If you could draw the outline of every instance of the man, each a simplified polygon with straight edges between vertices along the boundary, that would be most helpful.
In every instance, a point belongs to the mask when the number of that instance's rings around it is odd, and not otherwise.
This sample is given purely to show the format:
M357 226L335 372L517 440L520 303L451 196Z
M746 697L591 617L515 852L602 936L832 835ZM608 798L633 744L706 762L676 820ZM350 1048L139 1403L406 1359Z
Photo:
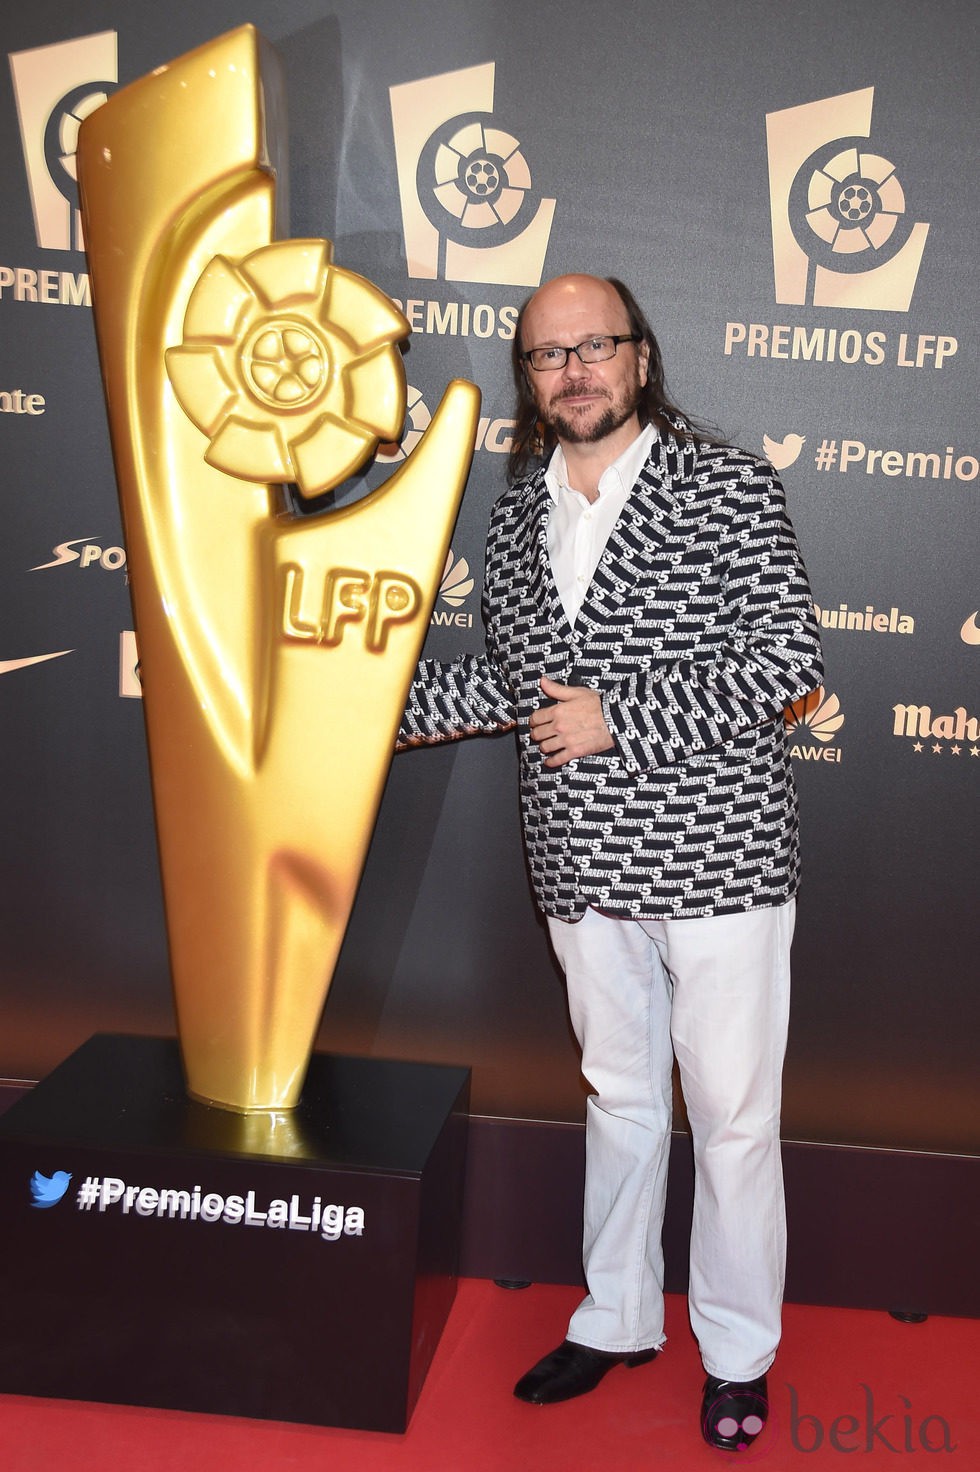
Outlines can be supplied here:
M820 651L809 590L779 483L769 465L699 437L667 400L658 344L632 296L619 282L572 274L547 283L525 304L515 341L520 403L512 462L522 470L541 449L541 463L496 502L489 531L485 587L486 655L420 665L400 734L403 745L517 726L524 830L535 891L566 978L570 1011L588 1082L584 1259L588 1294L572 1316L565 1341L517 1383L516 1396L542 1405L591 1391L614 1365L650 1362L664 1343L661 1238L671 1120L671 1066L676 1054L694 1141L696 1185L690 1268L690 1316L707 1372L700 1424L709 1443L730 1450L750 1442L766 1420L766 1380L779 1338L785 1239L779 1140L780 1083L787 1028L790 948L798 872L796 803L782 713L821 681Z

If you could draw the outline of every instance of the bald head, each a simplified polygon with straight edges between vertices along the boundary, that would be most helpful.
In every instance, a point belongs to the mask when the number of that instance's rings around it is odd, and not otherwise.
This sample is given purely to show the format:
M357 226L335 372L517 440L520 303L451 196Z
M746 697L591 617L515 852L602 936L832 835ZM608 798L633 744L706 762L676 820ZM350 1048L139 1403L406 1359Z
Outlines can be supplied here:
M585 274L566 274L545 283L529 298L522 315L521 346L524 351L535 346L555 344L568 345L600 333L614 335L631 331L626 308L615 288L605 279Z

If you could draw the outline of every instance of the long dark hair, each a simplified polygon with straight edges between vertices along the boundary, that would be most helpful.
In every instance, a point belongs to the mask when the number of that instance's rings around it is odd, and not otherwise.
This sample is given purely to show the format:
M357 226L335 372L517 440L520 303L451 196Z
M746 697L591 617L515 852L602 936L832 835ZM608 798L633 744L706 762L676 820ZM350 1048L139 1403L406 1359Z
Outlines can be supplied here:
M679 431L668 416L681 420L695 439L700 442L710 436L696 427L688 416L670 401L667 393L663 361L659 345L651 327L633 295L619 279L604 278L620 297L627 314L630 330L647 345L649 355L646 385L641 388L638 412L641 427L652 422L659 432L677 438ZM557 443L555 433L540 420L521 357L524 314L531 297L521 307L516 324L512 350L512 364L517 396L516 426L508 459L508 473L512 482L521 479L539 464L547 460Z

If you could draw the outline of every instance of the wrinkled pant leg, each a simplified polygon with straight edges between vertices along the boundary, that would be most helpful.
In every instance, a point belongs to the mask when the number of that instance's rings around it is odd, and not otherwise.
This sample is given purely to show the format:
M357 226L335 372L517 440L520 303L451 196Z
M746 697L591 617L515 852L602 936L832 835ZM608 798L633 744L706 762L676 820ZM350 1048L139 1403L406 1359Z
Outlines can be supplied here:
M583 1257L588 1294L571 1318L569 1339L608 1352L623 1353L661 1346L664 1341L662 1234L671 1125L670 986L656 948L636 921L607 916L590 909L575 924L549 918L551 940L566 977L571 1020L582 1051L582 1072L594 1091L587 1103Z
M789 955L795 917L795 900L781 907L728 916L663 922L662 956L673 981L672 1036L694 1141L696 1184L690 1258L689 1312L706 1371L722 1379L748 1381L764 1373L772 1363L780 1337L786 1237L780 1142L781 1081L788 1026L790 979Z

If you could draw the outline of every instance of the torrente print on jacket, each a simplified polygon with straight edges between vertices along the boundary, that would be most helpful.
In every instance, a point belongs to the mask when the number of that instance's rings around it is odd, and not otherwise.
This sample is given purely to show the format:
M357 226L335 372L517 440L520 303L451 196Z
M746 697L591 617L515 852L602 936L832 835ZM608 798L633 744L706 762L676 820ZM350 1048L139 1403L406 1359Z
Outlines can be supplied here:
M541 468L506 492L494 506L488 539L484 602L487 653L444 663L424 660L412 688L399 737L400 743L434 742L518 725L525 838L536 897L545 914L575 919L587 906L644 919L722 914L781 904L797 891L799 872L798 816L783 710L822 682L822 662L812 599L780 484L771 466L738 449L694 442L680 425L679 436L656 440L606 546L573 629L566 620L552 572L545 536L552 503ZM541 675L597 689L616 748L549 770L529 735L528 718L542 700Z

